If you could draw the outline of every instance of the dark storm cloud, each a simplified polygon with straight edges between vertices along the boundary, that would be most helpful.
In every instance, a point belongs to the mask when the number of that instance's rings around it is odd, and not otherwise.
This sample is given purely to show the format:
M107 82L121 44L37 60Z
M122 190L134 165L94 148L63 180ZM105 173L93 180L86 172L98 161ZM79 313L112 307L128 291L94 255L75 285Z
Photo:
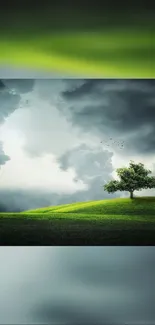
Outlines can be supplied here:
M10 160L9 156L5 154L3 150L2 144L0 141L0 166L5 164L8 160Z
M80 190L75 193L71 194L57 194L51 191L43 191L39 190L35 192L30 190L4 190L4 189L0 191L0 211L22 211L30 209L33 209L45 206L64 204L79 201L83 201L96 200L113 197L116 197L116 194L111 195L103 191L103 184L112 178L113 167L111 161L113 154L108 151L105 151L100 148L94 148L90 146L84 144L78 146L73 149L67 151L62 155L57 158L58 163L60 168L65 171L72 167L75 171L76 175L74 181L76 181L76 179L81 180L88 186L88 190Z
M109 194L105 193L103 190L103 184L112 178L111 174L114 170L112 164L112 159L113 153L106 150L102 150L101 148L97 147L94 148L88 145L82 144L72 149L67 151L61 156L58 159L59 166L65 171L70 168L74 168L76 175L77 179L81 180L88 185L88 190L84 191L80 191L70 196L70 200L75 201L82 201L109 198ZM110 196L114 197L115 195Z
M13 113L18 106L20 100L20 96L17 94L16 93L12 93L12 89L8 88L4 81L0 81L0 124L4 122L7 117L12 113Z
M6 86L4 82L0 80L0 126L10 114L14 112L14 111L18 106L20 100L20 96L16 94L11 93L9 88ZM10 159L9 156L4 153L3 149L3 145L1 141L0 142L0 166L3 165Z
M20 95L28 92L32 90L34 82L33 80L23 80L13 79L10 79L6 80L0 80L0 125L4 123L6 118L11 114L19 107L20 99L21 99ZM4 153L2 145L2 142L0 142L0 166L5 164L10 158Z
M96 134L101 137L106 135L118 138L120 137L126 141L126 149L129 151L133 151L141 153L146 153L150 154L154 153L155 141L155 130L154 126L155 120L155 80L107 80L87 80L80 86L63 92L62 95L66 103L68 115L73 124L79 126L84 130Z
M21 99L21 94L24 94L29 92L33 90L34 80L24 79L6 79L4 80L0 80L0 124L4 122L7 117L12 113L19 107L19 103Z
M62 202L62 197L57 194L50 192L42 191L38 191L34 193L34 191L29 190L15 189L11 190L7 189L1 189L0 192L0 212L8 211L9 212L15 212L38 208L40 207L53 205L58 204Z
M3 79L4 86L5 84L7 88L8 86L8 89L12 89L16 91L18 93L22 94L27 93L31 91L32 91L34 84L34 79Z
M60 162L60 166L63 170L67 170L70 167L74 166L76 170L77 176L82 178L84 180L90 177L92 177L101 176L103 180L107 175L112 173L113 169L111 161L113 154L108 151L104 151L100 148L96 147L94 148L85 144L82 144L68 151L60 157L59 162Z
M0 90L2 90L6 87L5 86L1 80L0 81Z

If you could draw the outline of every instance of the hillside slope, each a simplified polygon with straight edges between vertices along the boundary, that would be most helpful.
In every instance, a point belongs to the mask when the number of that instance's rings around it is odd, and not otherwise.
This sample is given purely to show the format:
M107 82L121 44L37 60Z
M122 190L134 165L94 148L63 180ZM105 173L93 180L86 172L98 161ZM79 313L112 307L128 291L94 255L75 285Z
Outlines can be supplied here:
M0 245L18 245L40 245L38 246L47 245L49 246L54 245L96 245L128 245L140 245L144 246L149 245L155 245L155 197L144 197L131 200L123 198L86 202L82 202L49 207L45 207L40 209L26 211L21 213L0 213Z
M33 210L25 211L24 214L35 215L41 214L43 218L46 216L60 215L65 217L73 215L75 216L75 218L81 215L81 217L85 215L85 216L90 217L94 215L99 216L107 216L108 218L113 217L119 216L134 217L142 216L141 217L145 216L146 218L150 216L151 218L155 216L155 197L143 197L141 198L136 198L132 200L127 198L123 198L96 201L84 202L78 202L74 203L48 207Z
M90 214L113 215L146 215L155 216L155 197L142 197L140 198L136 198L132 200L127 198L122 198L103 200L98 201L82 202L76 202L76 203L60 205L56 206L46 207L38 209L26 211L23 213L42 213L40 214L49 213L47 214L56 213L71 213Z

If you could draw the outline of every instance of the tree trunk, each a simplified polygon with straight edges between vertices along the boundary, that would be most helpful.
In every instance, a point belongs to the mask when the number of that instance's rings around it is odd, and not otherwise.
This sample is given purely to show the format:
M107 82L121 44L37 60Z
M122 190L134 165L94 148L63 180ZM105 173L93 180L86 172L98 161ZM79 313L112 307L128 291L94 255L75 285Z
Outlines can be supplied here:
M133 191L130 191L130 199L133 199Z

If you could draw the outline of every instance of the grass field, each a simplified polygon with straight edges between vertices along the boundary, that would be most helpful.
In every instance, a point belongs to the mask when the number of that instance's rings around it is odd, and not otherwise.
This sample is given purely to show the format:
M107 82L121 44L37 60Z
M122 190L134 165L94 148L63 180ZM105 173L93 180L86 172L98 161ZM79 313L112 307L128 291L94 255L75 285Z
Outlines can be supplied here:
M113 199L98 201L85 202L62 205L26 211L21 213L0 213L0 244L3 245L155 245L155 197L144 197L142 198L136 198L132 200L128 199Z
M13 19L11 14L12 24L10 28L2 21L0 31L0 64L41 70L67 74L75 76L101 77L150 78L155 77L155 38L154 17L149 14L149 17L145 14L133 17L124 16L117 14L117 22L115 15L103 15L95 17L91 14L84 15L80 12L74 13L60 12L51 16L47 14L43 21L42 13L39 17L31 16L27 22L27 16L19 15Z

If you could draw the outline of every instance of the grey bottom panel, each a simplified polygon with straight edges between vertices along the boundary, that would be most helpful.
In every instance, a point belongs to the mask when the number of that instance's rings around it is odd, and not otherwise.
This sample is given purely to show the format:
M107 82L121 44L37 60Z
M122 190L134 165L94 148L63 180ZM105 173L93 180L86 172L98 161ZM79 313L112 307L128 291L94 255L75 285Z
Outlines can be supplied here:
M155 251L155 247L43 247L1 247L0 250L0 324L43 324L47 323L54 324L105 324L109 325L120 324L155 324L154 298Z

